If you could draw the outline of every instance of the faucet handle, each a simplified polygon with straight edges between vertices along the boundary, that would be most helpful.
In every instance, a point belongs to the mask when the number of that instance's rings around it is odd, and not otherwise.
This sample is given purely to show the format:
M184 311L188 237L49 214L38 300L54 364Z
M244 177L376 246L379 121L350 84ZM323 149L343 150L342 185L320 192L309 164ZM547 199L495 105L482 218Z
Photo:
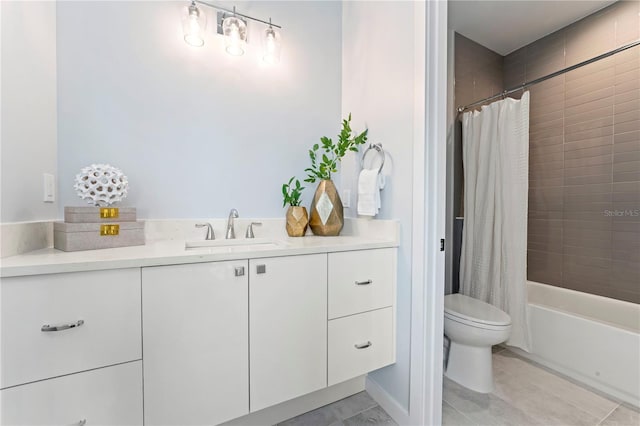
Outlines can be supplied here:
M259 226L263 224L260 222L252 222L248 225L245 236L247 238L255 238L254 232L253 231L253 227L254 225Z
M207 227L207 233L205 239L208 240L215 240L215 234L212 225L209 223L202 223L200 224L196 224L195 227L198 228L202 228Z

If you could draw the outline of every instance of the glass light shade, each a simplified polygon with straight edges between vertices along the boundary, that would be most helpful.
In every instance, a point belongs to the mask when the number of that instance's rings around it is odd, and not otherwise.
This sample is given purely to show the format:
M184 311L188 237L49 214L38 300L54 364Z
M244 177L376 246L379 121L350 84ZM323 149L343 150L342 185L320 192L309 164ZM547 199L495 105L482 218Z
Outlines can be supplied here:
M204 45L204 34L206 27L207 20L206 19L206 15L196 7L195 3L191 3L191 5L185 8L185 12L183 15L182 22L184 38L185 42L191 46L200 47Z
M234 16L230 16L223 20L223 31L225 43L225 50L230 54L234 56L240 56L244 54L246 46L247 34L247 30L246 23L242 20Z
M281 38L280 33L270 26L270 27L266 29L263 35L262 41L263 47L263 61L270 64L274 64L279 63L280 59L281 49Z

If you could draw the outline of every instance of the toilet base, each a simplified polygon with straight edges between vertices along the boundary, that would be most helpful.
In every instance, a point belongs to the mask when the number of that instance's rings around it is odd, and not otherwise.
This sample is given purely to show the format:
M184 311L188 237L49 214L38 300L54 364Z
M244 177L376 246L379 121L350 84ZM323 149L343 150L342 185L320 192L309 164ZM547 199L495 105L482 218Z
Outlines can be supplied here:
M474 391L482 393L492 393L493 387L492 353L491 346L481 347L464 345L451 341L450 344L448 361L445 376L463 386Z

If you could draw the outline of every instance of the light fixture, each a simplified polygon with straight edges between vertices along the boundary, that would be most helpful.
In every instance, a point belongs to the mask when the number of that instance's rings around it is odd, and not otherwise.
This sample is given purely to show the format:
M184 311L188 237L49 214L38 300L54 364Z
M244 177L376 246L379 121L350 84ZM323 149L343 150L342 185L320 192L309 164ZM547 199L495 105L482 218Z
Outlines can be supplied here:
M204 46L204 32L206 28L206 15L199 10L194 0L185 10L182 21L184 39L186 43L192 46L199 47Z
M275 30L272 25L270 20L270 24L268 28L264 31L262 40L263 46L263 61L270 64L276 64L280 62L281 44L280 33Z
M244 54L246 46L247 36L247 25L242 19L238 18L234 6L233 11L233 15L228 17L224 18L222 25L225 44L225 50L230 54L234 56L240 56Z
M270 18L269 22L236 12L236 7L231 10L200 0L190 0L190 4L185 10L182 22L185 43L199 47L204 45L204 34L206 27L206 16L196 5L205 5L219 11L216 15L217 19L217 26L215 32L224 36L225 50L233 56L239 56L245 54L247 42L247 21L251 20L268 26L262 36L263 53L262 58L265 62L273 64L280 62L281 44L281 34L276 30L283 27L272 23Z

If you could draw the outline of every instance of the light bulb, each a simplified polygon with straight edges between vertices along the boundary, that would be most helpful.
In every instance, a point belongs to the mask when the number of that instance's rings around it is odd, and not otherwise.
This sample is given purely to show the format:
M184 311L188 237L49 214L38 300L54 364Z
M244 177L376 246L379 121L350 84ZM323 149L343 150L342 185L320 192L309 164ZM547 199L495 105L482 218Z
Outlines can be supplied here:
M245 51L247 32L245 22L235 16L231 16L223 19L223 33L225 37L225 50L230 54L234 56L239 56L243 55Z
M270 64L274 64L279 63L280 59L281 47L280 37L279 33L274 30L272 26L269 26L265 31L263 37L263 61Z
M200 47L204 45L204 32L206 28L206 15L197 8L195 2L192 2L186 9L182 22L184 38L185 42L191 46Z

